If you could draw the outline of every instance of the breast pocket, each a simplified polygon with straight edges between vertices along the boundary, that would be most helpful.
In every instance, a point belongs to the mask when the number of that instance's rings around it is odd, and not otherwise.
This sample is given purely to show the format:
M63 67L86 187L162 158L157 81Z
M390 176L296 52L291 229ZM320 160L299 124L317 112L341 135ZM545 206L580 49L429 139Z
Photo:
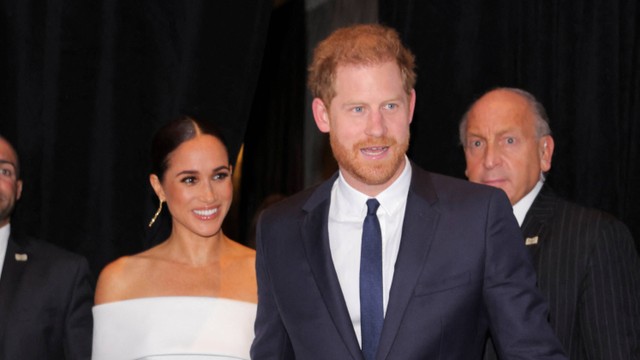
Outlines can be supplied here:
M457 274L443 278L420 283L416 286L415 293L416 296L424 296L446 291L449 291L461 287L463 287L469 284L471 280L471 275L467 272Z

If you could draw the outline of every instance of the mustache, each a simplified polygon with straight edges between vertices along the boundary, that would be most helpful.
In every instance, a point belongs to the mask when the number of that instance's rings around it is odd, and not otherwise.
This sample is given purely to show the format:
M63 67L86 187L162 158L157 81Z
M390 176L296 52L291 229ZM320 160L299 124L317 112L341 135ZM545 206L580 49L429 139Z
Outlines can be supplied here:
M357 149L371 147L381 147L385 146L389 147L397 144L397 140L393 138L384 136L380 138L370 139L365 140L354 144L354 149Z

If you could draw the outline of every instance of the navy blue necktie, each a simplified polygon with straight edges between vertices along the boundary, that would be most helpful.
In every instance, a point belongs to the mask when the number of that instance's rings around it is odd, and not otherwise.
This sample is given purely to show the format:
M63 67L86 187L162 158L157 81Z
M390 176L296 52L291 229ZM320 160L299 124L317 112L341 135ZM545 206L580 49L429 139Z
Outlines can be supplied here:
M367 204L368 209L363 225L361 252L360 277L360 293L362 350L365 360L373 360L376 353L384 319L383 304L382 279L382 239L380 227L376 212L380 204L376 199L368 199Z

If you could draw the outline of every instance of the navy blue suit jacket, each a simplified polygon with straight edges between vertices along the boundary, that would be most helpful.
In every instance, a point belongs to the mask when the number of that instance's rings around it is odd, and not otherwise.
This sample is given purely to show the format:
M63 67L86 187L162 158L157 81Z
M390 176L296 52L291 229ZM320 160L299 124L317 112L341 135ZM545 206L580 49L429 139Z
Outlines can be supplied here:
M503 191L424 171L413 165L412 180L408 196L400 246L378 351L376 359L453 359L468 360L481 358L487 330L491 329L498 345L510 359L566 359L547 321L547 305L535 285L535 274L509 203ZM259 296L255 338L251 351L252 359L363 359L332 261L328 236L328 218L331 188L337 175L327 181L270 207L260 217L257 233L257 271Z
M0 359L43 360L63 360L90 359L91 355L93 320L91 310L93 303L93 280L86 260L82 257L41 241L10 236L0 282Z

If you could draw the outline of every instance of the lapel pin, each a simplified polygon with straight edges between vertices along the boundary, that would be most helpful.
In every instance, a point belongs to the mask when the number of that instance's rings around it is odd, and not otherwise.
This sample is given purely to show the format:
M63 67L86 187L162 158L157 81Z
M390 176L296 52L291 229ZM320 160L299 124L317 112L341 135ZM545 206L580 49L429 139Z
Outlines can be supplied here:
M23 254L17 253L15 255L15 260L17 261L24 262L28 260L28 258L27 254Z
M525 241L525 246L534 245L538 243L538 236L533 236L535 237L527 237Z

